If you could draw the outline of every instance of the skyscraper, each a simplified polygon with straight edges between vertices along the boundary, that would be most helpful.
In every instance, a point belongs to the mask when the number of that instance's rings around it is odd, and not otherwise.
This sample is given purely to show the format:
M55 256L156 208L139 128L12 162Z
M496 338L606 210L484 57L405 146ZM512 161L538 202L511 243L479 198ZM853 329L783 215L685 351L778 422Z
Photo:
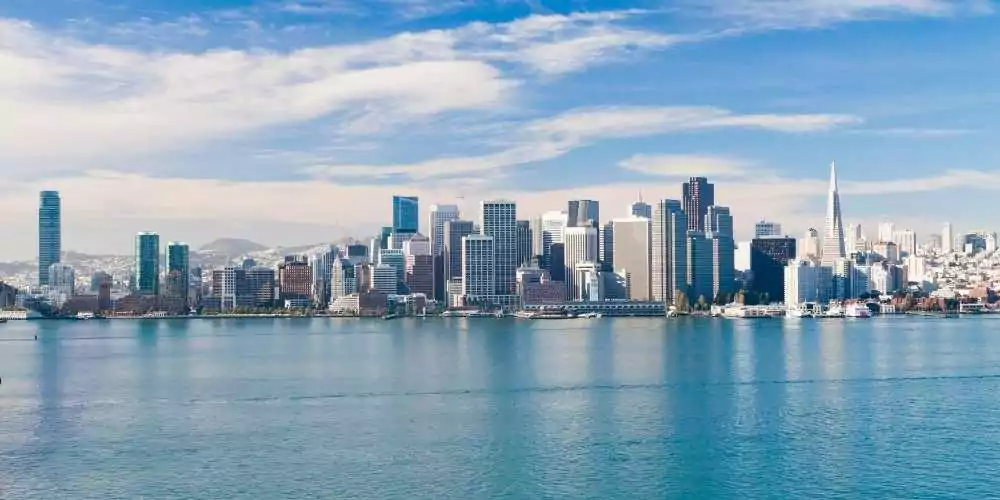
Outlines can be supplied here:
M311 300L312 284L312 272L308 259L302 256L286 256L284 261L278 267L278 287L280 291L279 299L283 301L287 300L300 301Z
M447 221L459 219L460 213L459 208L455 205L447 205L435 204L430 207L428 228L432 247L432 255L437 256L443 254L444 246L444 226Z
M488 200L481 203L481 235L493 236L493 247L495 259L495 282L497 295L516 295L516 273L518 252L517 239L516 205L513 201L501 200Z
M475 231L473 221L463 220L452 220L446 222L444 228L444 281L457 281L461 279L462 275L462 239L466 236L473 234Z
M691 177L688 182L684 183L682 187L683 195L683 210L687 216L687 229L694 230L702 230L702 226L708 207L715 204L714 185L708 182L706 178L702 177Z
M38 213L38 273L39 285L49 285L49 269L52 264L60 262L61 252L61 202L59 193L55 191L41 191Z
M838 259L846 258L846 250L844 229L841 211L841 206L837 182L835 163L831 163L830 183L829 190L826 223L823 242L822 265L830 267L834 266Z
M780 223L773 222L762 220L755 224L755 233L754 237L758 238L774 236L782 236L782 227Z
M468 297L479 297L493 295L498 287L495 282L496 271L495 238L488 235L477 235L473 234L462 238L462 295Z
M766 294L767 301L783 302L785 298L784 287L784 279L785 267L788 263L796 258L796 239L788 237L770 237L768 238L758 238L751 241L751 249L750 266L753 277L752 290L762 297Z
M642 201L642 197L640 192L639 200L629 205L629 214L634 217L642 217L648 219L652 219L652 206Z
M821 251L819 233L815 228L809 228L806 233L798 250L798 257L805 259L819 259Z
M526 220L517 220L517 258L518 266L528 265L533 257L533 239L530 221Z
M944 223L941 236L941 251L947 254L954 252L954 242L955 238L953 228L950 223Z
M615 242L613 253L614 270L625 275L627 279L627 299L637 301L646 301L650 299L651 258L650 253L651 232L650 219L634 216L629 218L613 219L611 223Z
M705 223L706 238L712 258L711 273L712 277L711 296L706 299L711 300L720 294L729 294L735 291L735 254L734 227L733 219L729 208L713 205L708 207ZM692 295L692 299L698 298Z
M151 232L140 232L135 238L135 291L140 294L154 296L159 294L159 234Z
M686 262L687 286L686 290L689 301L702 300L710 302L714 296L714 242L706 236L706 232L689 230L686 236Z
M614 270L614 230L612 221L611 220L600 228L599 243L599 249L600 253L599 259L602 265L602 269L609 272Z
M556 271L551 264L551 245L563 243L563 233L568 224L568 213L559 211L551 211L543 214L541 218L541 228L542 240L541 247L543 259L542 267L548 270L555 280ZM560 267L557 274L562 275L564 271Z
M180 305L185 305L187 301L190 284L190 274L189 247L187 244L179 242L168 242L166 249L166 264L165 296L178 301Z
M392 201L392 233L414 233L418 231L419 220L418 197L412 196L402 196L394 195Z
M576 280L575 270L577 265L584 262L596 263L599 258L599 242L597 229L589 225L587 226L570 227L565 230L564 238L565 258L564 266L569 298L576 299L580 297L580 285Z
M688 219L680 201L664 199L657 203L654 210L651 233L651 259L652 269L651 288L652 300L659 301L674 302L677 292L683 292L687 285L687 243L686 239L688 223Z
M568 202L568 227L581 227L588 226L597 228L599 224L599 202L594 200L572 200Z

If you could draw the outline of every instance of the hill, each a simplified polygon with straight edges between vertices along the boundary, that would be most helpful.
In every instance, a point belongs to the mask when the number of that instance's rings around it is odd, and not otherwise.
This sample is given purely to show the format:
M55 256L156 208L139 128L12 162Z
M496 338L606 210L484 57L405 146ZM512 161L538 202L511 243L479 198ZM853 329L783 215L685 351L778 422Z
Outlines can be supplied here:
M268 250L267 246L246 239L234 238L220 238L200 247L197 251L200 253L208 253L235 257L253 252Z

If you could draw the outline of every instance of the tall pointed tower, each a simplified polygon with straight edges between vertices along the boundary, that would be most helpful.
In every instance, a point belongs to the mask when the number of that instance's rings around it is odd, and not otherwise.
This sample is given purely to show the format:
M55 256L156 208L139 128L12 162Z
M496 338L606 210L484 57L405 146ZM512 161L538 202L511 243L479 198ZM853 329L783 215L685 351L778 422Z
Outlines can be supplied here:
M835 162L832 161L826 220L821 261L823 266L833 266L837 260L846 257L845 238L837 180Z

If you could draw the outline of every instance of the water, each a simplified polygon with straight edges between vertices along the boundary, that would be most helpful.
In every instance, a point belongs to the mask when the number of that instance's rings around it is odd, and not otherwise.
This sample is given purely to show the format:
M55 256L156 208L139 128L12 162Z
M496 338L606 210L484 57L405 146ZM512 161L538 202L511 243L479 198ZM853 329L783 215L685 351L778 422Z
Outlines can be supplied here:
M882 319L867 321L758 321L633 319L552 321L480 320L260 320L12 322L0 326L0 497L22 499L541 498L986 498L1000 489L1000 318L954 320Z

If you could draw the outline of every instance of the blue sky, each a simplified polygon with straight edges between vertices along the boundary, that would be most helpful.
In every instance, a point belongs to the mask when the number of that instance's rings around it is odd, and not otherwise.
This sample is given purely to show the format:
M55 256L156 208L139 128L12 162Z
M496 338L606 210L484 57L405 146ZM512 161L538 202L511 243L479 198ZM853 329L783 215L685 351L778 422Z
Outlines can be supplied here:
M683 178L703 173L717 183L718 203L732 206L741 237L761 218L777 219L794 235L821 223L829 161L837 159L846 221L862 223L872 235L879 220L890 220L927 236L948 219L961 229L992 228L989 200L1000 187L1000 170L993 141L1000 102L1000 23L993 2L974 0L758 0L586 1L504 0L142 0L5 0L0 6L0 162L1 205L16 234L0 248L0 258L30 258L34 251L34 209L39 188L59 188L65 201L64 247L81 251L127 253L134 232L154 229L167 239L203 243L217 236L243 236L270 244L298 244L371 233L388 218L391 193L420 195L424 209L433 202L460 204L467 217L476 218L478 199L497 197L515 198L522 218L564 207L570 197L600 199L604 218L622 215L641 189L645 199L676 198Z

